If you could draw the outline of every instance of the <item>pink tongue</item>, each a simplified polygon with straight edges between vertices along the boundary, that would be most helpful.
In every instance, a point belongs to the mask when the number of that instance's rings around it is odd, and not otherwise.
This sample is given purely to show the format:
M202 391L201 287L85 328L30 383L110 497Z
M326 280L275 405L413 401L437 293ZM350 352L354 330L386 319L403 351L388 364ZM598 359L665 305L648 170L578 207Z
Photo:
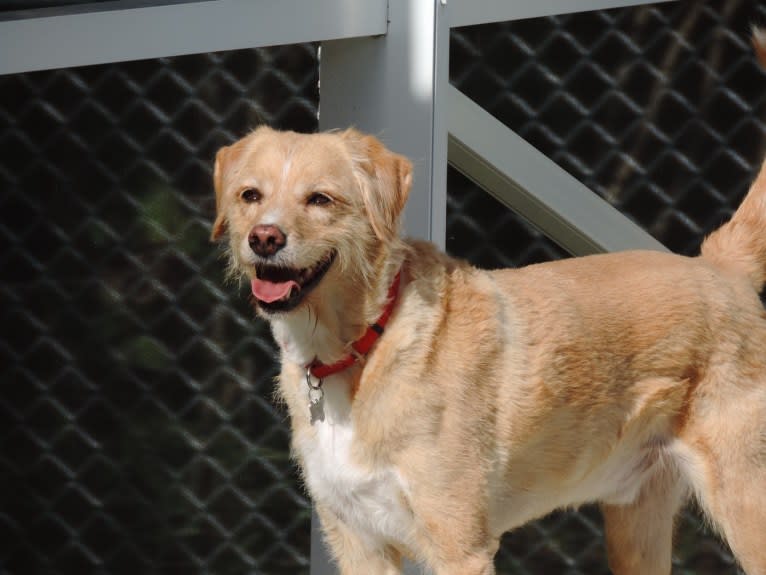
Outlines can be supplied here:
M297 283L291 280L284 282L272 282L261 280L257 278L253 278L251 282L251 287L253 295L259 300L264 302L269 303L279 300L287 296L290 292L293 286L300 287Z

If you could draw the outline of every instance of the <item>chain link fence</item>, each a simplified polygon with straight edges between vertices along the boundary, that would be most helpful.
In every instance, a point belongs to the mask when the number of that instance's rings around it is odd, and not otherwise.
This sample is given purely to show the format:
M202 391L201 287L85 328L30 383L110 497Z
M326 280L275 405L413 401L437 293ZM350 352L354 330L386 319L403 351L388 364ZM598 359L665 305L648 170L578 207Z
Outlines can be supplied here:
M308 572L310 506L289 457L286 413L271 400L277 356L266 325L254 319L245 292L224 283L221 254L207 242L213 207L210 172L214 152L260 123L302 131L315 131L318 98L316 45L295 45L0 77L0 237L5 245L0 257L0 488L0 572L14 575L88 573L227 573L291 574ZM748 47L749 24L766 20L764 6L742 0L718 0L616 10L453 30L450 73L454 84L677 252L690 253L741 199L763 152L764 79ZM448 249L486 268L563 258L564 252L451 169L449 175ZM507 536L497 561L499 573L607 574L598 511L589 507L577 513L556 513ZM737 573L730 555L690 511L679 525L675 573Z
M271 402L272 381L277 372L276 354L266 325L255 321L246 296L224 282L221 255L207 240L213 208L210 166L216 150L261 122L302 131L316 130L317 50L313 45L203 55L20 75L0 79L3 156L0 237L2 354L1 445L0 570L17 575L40 573L307 573L309 545L310 507L289 460L286 414Z

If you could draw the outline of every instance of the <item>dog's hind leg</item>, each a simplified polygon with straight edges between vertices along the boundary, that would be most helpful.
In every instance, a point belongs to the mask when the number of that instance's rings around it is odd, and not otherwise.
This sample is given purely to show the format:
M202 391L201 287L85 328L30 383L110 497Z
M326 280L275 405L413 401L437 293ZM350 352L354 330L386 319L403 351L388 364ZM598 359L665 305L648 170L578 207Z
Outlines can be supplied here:
M637 575L642 574L669 575L671 571L672 545L675 516L685 498L686 490L675 469L662 469L646 481L635 502L625 505L602 504L602 511L605 521L606 541L609 565L614 575Z
M766 380L755 397L743 396L737 406L718 414L715 420L708 418L686 442L690 455L690 478L694 486L698 501L720 533L724 536L742 567L748 575L766 575Z

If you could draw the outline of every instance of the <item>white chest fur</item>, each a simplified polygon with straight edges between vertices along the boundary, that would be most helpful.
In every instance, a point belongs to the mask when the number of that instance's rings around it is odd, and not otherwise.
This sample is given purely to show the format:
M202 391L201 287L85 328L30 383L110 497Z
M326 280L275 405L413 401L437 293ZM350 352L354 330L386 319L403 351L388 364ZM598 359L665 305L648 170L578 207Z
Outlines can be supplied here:
M387 467L369 469L358 464L354 459L354 450L359 448L347 400L342 393L333 393L332 386L327 386L324 402L324 420L313 422L312 431L297 447L301 453L306 479L313 498L330 509L351 528L374 544L393 542L405 546L412 540L414 524L411 513L405 501L406 484L395 468Z

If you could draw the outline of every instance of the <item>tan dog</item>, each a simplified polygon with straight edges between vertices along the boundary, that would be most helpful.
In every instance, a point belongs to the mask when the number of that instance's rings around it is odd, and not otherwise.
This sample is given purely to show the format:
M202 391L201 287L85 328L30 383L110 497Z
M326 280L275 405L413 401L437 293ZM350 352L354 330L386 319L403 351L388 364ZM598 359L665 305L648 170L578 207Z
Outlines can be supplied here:
M766 164L734 218L704 242L701 257L689 258L659 253L630 252L573 259L515 270L481 271L445 255L429 244L398 239L398 219L410 188L410 162L357 131L304 135L261 128L218 153L215 170L218 213L212 238L228 233L232 272L250 279L257 311L270 322L283 359L279 390L290 411L294 450L342 574L398 574L402 555L421 562L439 575L491 575L500 534L556 509L597 501L603 504L610 566L616 574L669 574L674 516L688 496L695 496L749 575L766 574L766 313L757 295L766 280Z

